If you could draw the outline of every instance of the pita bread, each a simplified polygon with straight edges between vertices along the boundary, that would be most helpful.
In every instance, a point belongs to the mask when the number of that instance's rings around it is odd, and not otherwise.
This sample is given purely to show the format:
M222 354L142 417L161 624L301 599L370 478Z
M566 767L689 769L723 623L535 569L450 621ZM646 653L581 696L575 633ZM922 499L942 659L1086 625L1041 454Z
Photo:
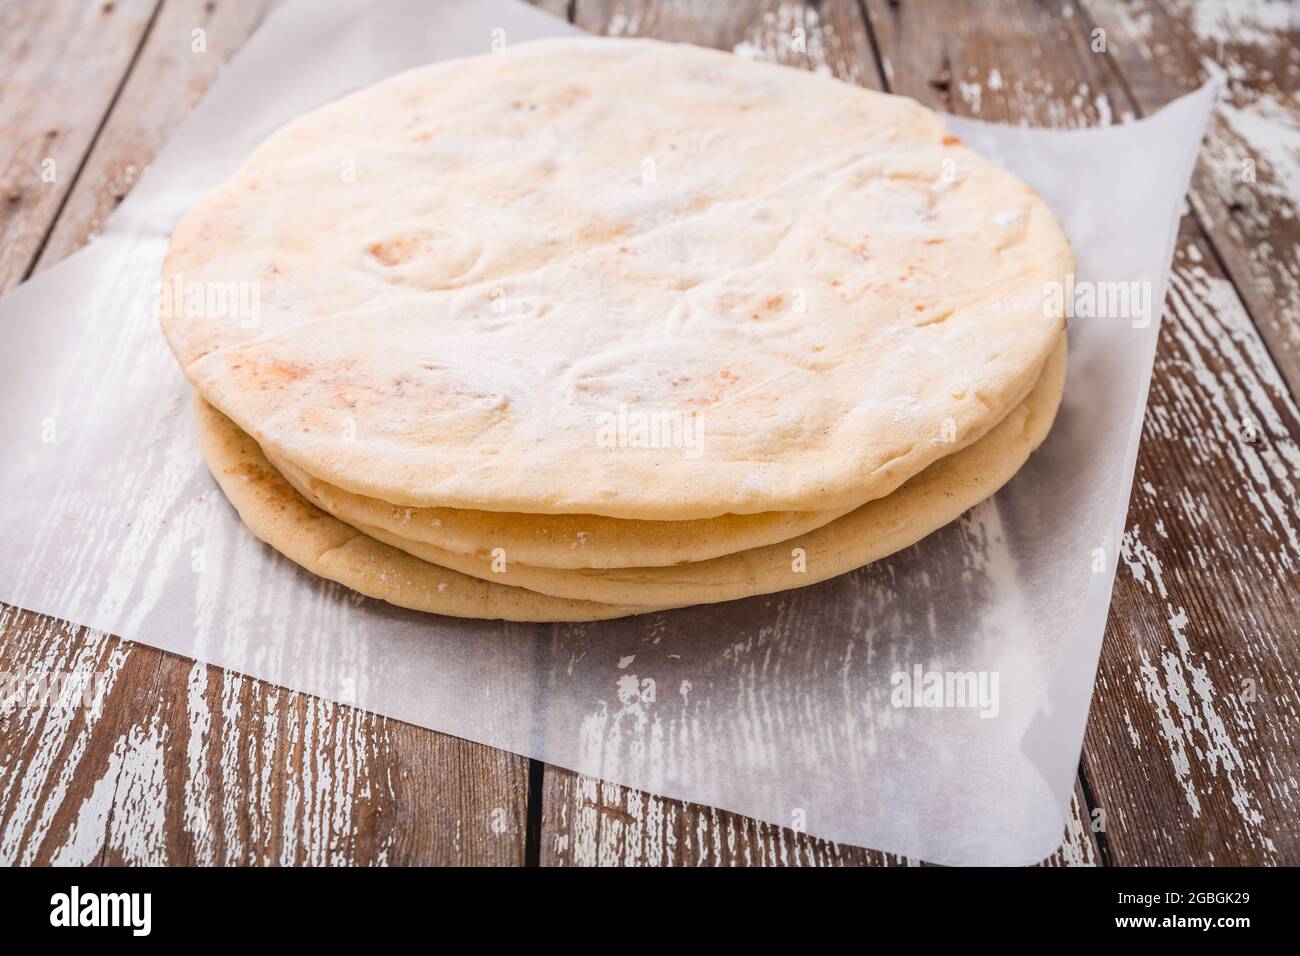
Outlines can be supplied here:
M1044 290L1074 269L1066 237L1045 204L1029 188L953 139L937 116L911 100L862 90L816 75L692 47L647 41L584 38L539 41L405 73L308 114L275 133L224 183L187 213L173 235L163 275L176 298L162 325L195 388L278 458L344 491L403 506L676 521L773 512L834 512L883 496L943 456L978 440L1020 402L1059 336L1063 317L1043 311ZM244 282L255 302L212 302Z
M560 570L532 567L506 559L497 571L491 562L403 539L383 529L359 525L359 531L421 559L491 581L496 581L559 597L622 604L689 605L724 601L809 585L852 570L910 546L986 498L1011 479L1047 435L1061 399L1067 366L1066 340L1063 334L1029 397L980 441L935 463L887 497L874 500L814 531L781 543L700 562L669 567L592 570ZM803 560L795 562L797 548Z

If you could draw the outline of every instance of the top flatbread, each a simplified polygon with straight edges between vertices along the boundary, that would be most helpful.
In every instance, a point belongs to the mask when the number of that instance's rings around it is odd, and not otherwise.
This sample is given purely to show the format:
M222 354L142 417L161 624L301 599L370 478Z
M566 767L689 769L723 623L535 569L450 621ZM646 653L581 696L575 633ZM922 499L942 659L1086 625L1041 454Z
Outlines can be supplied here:
M174 352L199 391L272 453L345 490L400 505L674 520L774 511L833 511L886 494L938 458L980 438L1025 395L1062 328L1062 316L1044 313L1044 289L1073 269L1067 239L1033 191L952 139L937 116L910 100L861 90L815 75L683 45L587 38L540 41L404 73L296 120L267 140L238 171L188 213L173 235L164 275L174 293L162 320Z

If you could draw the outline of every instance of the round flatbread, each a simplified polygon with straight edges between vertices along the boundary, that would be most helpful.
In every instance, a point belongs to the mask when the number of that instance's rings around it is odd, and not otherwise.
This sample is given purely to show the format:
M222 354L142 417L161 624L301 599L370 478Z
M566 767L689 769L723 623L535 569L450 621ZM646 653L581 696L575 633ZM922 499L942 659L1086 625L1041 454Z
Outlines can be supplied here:
M668 522L627 520L595 515L542 515L394 505L348 492L312 476L283 459L268 453L267 458L297 489L323 510L353 525L376 528L409 541L422 543L456 554L489 560L497 548L509 555L510 560L537 567L564 569L666 566L694 562L786 540L830 522L850 509L830 512L776 512Z
M704 561L670 567L587 570L559 570L533 567L512 561L508 552L493 562L406 540L383 529L359 525L359 530L423 560L456 569L473 576L511 584L549 595L621 604L689 605L718 602L805 586L851 571L913 544L994 493L1014 475L1048 434L1062 395L1067 365L1066 338L1063 334L1030 395L985 437L955 454L944 457L885 498L875 499L827 525L785 542Z
M365 535L308 503L272 467L255 441L213 407L200 399L195 403L201 450L212 474L246 526L258 538L309 571L371 597L405 608L457 617L519 621L590 621L648 613L658 608L617 606L547 596L509 585L487 581L417 559L411 555Z
M821 76L697 48L649 41L584 38L540 41L405 73L300 118L269 138L239 170L187 213L172 237L164 271L163 325L173 350L196 388L274 455L341 489L397 505L671 521L779 511L835 511L887 494L940 457L976 440L1014 408L1036 376L1064 324L1044 309L1045 290L1074 269L1066 237L1045 204L1027 187L955 140L938 117L912 100L861 90Z

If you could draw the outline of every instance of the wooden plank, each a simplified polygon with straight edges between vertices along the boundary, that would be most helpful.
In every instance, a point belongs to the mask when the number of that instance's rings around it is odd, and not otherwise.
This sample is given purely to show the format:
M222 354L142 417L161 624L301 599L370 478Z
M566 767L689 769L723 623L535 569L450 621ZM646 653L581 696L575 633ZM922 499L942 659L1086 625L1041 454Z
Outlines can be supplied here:
M51 223L68 194L84 158L154 15L159 0L110 0L104 3L81 0L11 0L0 6L0 224L0 292L27 275Z
M1083 23L1061 2L1032 3L1019 0L993 4L962 0L934 3L892 3L887 0L866 0L865 7L891 91L912 97L934 109L991 121L1059 128L1101 125L1123 118L1127 94L1105 58L1089 51Z
M686 42L728 50L744 56L769 60L833 75L862 86L879 89L879 77L860 12L855 0L827 0L823 2L783 2L779 0L747 0L721 4L709 3L622 2L618 0L578 0L573 21L582 29L601 35L649 37L664 40Z
M920 864L907 858L811 838L807 834L703 806L671 800L584 775L547 766L543 791L541 864L547 866L912 866ZM1100 863L1081 788L1077 788L1063 848L1043 864L1050 866L1088 866Z
M1296 611L1300 535L1297 478L1300 473L1300 412L1198 225L1184 219L1166 311L1110 618L1084 750L1084 772L1100 807L1107 811L1106 843L1111 859L1119 863L1219 865L1300 863L1300 799L1294 787L1300 744L1300 700L1295 675L1300 672L1300 623ZM1242 432L1242 420L1253 421L1259 437Z
M522 864L525 841L527 762L521 758L277 687L7 607L0 614L0 672L7 676L0 759L0 863L75 865ZM60 698L58 674L73 688L90 687L91 709L77 693Z
M1300 193L1300 14L1293 3L1198 3L1187 0L1082 0L1083 15L1105 32L1109 52L1119 66L1140 112L1148 113L1212 76L1219 76L1227 85L1210 127L1193 182L1190 199L1219 259L1237 288L1293 395L1300 395Z
M1296 766L1297 698L1293 675L1300 664L1294 605L1300 546L1296 480L1300 467L1300 419L1283 381L1233 286L1216 266L1209 245L1194 218L1184 220L1158 354L1124 545L1083 757L1085 781L1105 818L1108 861L1115 864L1293 862L1300 856L1292 782ZM990 119L1018 119L1032 107L1035 121L1072 126L1134 109L1110 61L1090 51L1090 26L1069 3L1012 2L991 11L976 3L949 3L941 9L963 28L943 30L933 7L868 0L869 17L882 51L891 61L896 89L937 107ZM1250 419L1259 435L1252 443L1243 438L1241 419ZM1260 692L1248 706L1240 699L1247 680Z
M230 864L523 863L526 841L528 760L282 689L55 620L0 606L0 671L20 688L39 688L57 674L95 683L106 694L99 709L6 703L0 714L0 862ZM54 228L37 267L46 268L92 236L231 56L276 3L215 4L204 0L167 0ZM189 45L195 28L205 30L206 52L194 53Z
M237 3L216 3L209 0L166 0L152 25L141 53L113 106L112 114L99 136L78 177L77 187L69 196L42 251L37 269L46 268L82 246L95 234L128 193L138 176L200 99L225 64L281 0L243 0ZM195 50L196 39L202 39L202 49Z

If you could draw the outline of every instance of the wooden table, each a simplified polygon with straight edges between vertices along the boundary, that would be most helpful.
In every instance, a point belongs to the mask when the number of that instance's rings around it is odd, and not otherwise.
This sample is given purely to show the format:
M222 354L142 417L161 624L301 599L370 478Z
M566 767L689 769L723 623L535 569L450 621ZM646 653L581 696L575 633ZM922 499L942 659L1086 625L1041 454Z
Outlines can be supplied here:
M906 94L938 109L993 120L1052 126L1099 125L1145 115L1214 72L1227 75L1229 92L1212 125L1181 227L1117 580L1065 844L1049 864L1300 864L1299 511L1300 417L1300 8L1283 3L1197 4L1192 0L863 0L610 3L580 0L539 4L591 32L685 40L828 72L863 86ZM263 683L43 616L0 606L0 672L100 673L111 688L101 711L0 710L0 860L6 863L299 864L618 864L899 865L911 861L823 841L713 809L667 800ZM0 0L0 291L57 262L92 236L214 78L278 0Z

